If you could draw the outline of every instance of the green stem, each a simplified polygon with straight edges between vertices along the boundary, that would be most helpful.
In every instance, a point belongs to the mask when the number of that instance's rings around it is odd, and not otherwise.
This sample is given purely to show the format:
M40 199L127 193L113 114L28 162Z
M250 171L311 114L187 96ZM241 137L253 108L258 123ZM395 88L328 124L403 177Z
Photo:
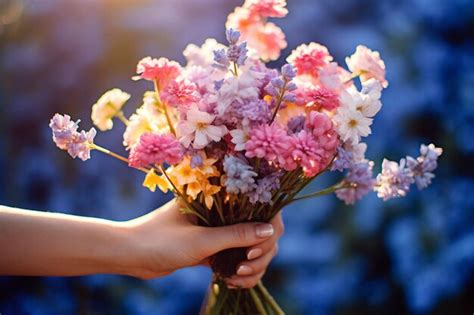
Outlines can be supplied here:
M250 294L260 315L268 315L263 305L254 288L249 289L249 291Z
M115 158L125 163L129 164L129 163L128 159L113 152L98 145L94 143L90 143L89 146L90 148L106 154ZM145 168L140 167L139 170L144 172L148 174L149 170Z
M163 105L163 108L165 116L171 132L175 137L176 135L176 133L171 121L171 119L168 112L167 105L167 104L162 102L160 97L160 93L159 86L157 80L154 80L154 84L156 96L159 103Z
M127 126L129 123L129 121L125 116L123 112L124 111L121 111L117 112L115 116L120 120Z
M292 202L306 199L325 195L330 194L336 191L342 189L349 188L352 186L342 181L330 187L329 187L313 193L294 198L288 204Z
M257 284L257 287L266 300L270 305L277 315L284 315L284 312L277 303L268 291L263 285L261 281Z
M278 111L281 106L286 89L286 87L288 83L285 79L283 87L278 98L276 107L271 120L269 124L271 125L274 121L276 117Z
M236 63L234 61L233 65L234 71L234 75L237 76L238 76L238 68Z

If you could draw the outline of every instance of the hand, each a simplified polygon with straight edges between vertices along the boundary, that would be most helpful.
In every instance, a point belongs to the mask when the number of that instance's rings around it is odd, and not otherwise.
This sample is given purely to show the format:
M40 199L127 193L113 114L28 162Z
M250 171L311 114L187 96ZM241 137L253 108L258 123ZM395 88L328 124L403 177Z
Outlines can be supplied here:
M283 223L280 215L274 218L270 224L258 223L250 223L221 227L202 227L193 224L188 216L181 214L179 210L180 206L175 199L160 208L142 217L123 223L131 238L130 257L137 257L133 264L132 275L147 279L168 274L180 268L202 264L206 264L209 257L218 252L225 249L239 247L249 247L247 254L248 260L240 264L236 275L228 281L230 286L249 288L255 286L264 274L267 267L271 260L277 252L277 241L283 233Z

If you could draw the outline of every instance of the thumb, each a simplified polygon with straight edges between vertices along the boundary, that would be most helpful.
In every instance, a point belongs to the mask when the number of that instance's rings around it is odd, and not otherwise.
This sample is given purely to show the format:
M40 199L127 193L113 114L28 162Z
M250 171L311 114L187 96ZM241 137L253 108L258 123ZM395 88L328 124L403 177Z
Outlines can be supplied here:
M266 240L274 234L274 229L272 225L267 223L241 223L233 225L220 227L215 227L205 228L204 234L207 247L214 253L230 248L247 247L253 246Z

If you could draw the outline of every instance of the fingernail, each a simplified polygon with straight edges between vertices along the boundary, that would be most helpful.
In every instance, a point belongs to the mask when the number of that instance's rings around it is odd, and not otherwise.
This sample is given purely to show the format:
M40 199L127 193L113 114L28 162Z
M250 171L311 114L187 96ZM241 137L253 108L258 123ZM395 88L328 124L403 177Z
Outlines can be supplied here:
M258 248L254 248L249 251L247 255L247 259L250 260L254 259L262 255L263 252L262 249Z
M274 229L272 225L270 224L260 224L256 226L256 233L258 237L262 238L266 238L272 236L274 233Z
M252 268L249 267L244 265L242 265L238 268L237 273L237 275L242 276L248 275L252 274L253 271Z

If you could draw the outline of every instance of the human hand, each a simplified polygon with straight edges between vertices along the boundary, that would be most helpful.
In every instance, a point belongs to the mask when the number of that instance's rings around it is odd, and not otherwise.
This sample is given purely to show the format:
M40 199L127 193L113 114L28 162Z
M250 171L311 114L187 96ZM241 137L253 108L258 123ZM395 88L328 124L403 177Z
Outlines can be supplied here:
M274 218L270 224L258 223L250 223L221 227L204 227L193 224L189 217L180 213L180 205L175 199L160 208L139 218L122 223L124 230L129 234L131 242L127 251L131 261L131 274L141 278L148 279L169 274L180 268L202 264L206 264L209 257L224 249L240 247L249 247L247 254L248 260L241 263L237 271L237 275L228 280L229 286L249 288L255 286L264 274L267 267L271 260L277 252L277 241L283 233L283 223L280 215Z

